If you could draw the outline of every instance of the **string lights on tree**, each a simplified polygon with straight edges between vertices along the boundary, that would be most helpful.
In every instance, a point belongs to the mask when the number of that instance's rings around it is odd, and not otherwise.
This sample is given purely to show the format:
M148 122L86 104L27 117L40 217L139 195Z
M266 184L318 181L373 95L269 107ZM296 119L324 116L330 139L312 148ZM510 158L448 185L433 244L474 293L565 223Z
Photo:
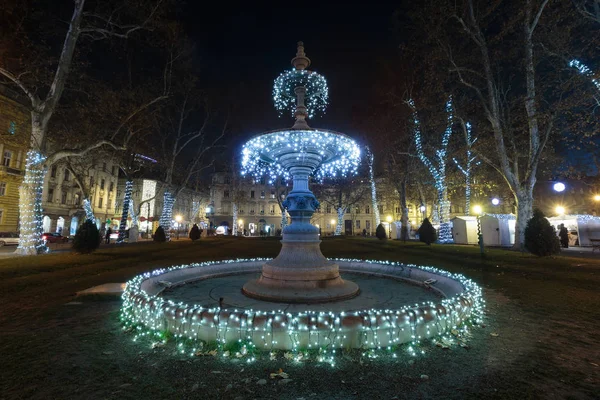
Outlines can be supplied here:
M31 150L27 154L25 168L25 172L23 183L19 189L19 207L20 217L19 222L20 238L16 253L24 255L31 255L43 253L49 251L43 239L42 240L43 226L42 195L44 178L46 174L46 170L43 164L45 158L41 153Z
M453 158L453 160L460 172L462 172L465 177L465 215L469 216L470 208L471 184L471 175L473 163L475 162L476 158L472 153L472 148L477 139L478 138L472 139L472 125L468 121L464 124L466 147L466 162L464 168L456 158Z
M574 59L569 62L569 66L575 68L579 71L579 73L589 78L597 90L600 92L600 80L596 79L594 74L592 70L587 66L578 60ZM600 102L599 98L596 102Z
M438 239L439 243L450 243L453 241L451 229L450 214L450 202L448 199L448 189L446 179L446 172L447 150L452 131L454 120L452 98L451 95L446 103L447 122L446 128L442 137L440 148L435 150L435 162L431 161L423 149L421 126L414 100L410 99L408 103L413 112L413 120L414 126L413 137L419 159L427 168L434 180L434 185L438 195L438 203L437 207L440 225Z
M375 220L375 226L378 226L381 222L380 214L378 205L376 187L376 183L374 175L374 154L371 152L369 147L367 145L367 159L369 170L369 176L371 188L371 196L372 204Z
M82 203L86 218L86 221L90 221L94 223L96 222L95 214L93 212L92 206L90 200L86 198L87 199L84 199Z
M163 197L163 203L162 212L159 221L159 225L163 227L167 241L171 240L170 239L170 234L172 222L172 212L175 200L174 198L169 190L165 190Z
M122 213L120 223L118 236L117 243L125 243L125 238L127 225L127 221L129 213L131 203L131 199L133 188L133 180L128 179L125 184L125 191L124 195Z

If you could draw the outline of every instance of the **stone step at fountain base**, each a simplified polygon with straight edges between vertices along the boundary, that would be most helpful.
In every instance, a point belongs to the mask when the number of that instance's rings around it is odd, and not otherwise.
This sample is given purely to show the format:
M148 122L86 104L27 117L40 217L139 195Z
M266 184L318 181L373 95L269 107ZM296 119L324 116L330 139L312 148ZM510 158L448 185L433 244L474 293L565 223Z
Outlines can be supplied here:
M359 286L353 282L344 280L338 275L336 278L321 280L294 280L272 279L263 275L258 279L247 282L243 287L242 292L247 296L265 301L293 303L307 303L305 304L331 302L349 299L359 294Z

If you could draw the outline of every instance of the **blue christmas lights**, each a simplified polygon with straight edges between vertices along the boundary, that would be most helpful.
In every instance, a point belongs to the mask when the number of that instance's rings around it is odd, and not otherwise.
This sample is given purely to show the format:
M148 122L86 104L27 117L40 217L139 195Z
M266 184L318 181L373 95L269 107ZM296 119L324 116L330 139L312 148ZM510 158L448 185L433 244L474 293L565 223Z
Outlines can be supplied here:
M20 199L19 200L19 229L20 231L19 242L16 253L24 255L31 255L43 253L48 251L45 242L42 238L43 230L43 221L42 198L43 184L46 173L46 169L43 165L45 158L42 154L31 149L27 154L25 168L25 173L22 185L19 190Z
M126 231L127 221L131 203L131 197L133 189L133 180L128 179L125 184L125 191L124 195L123 204L122 214L120 222L118 238L117 239L117 243L124 243L126 235Z

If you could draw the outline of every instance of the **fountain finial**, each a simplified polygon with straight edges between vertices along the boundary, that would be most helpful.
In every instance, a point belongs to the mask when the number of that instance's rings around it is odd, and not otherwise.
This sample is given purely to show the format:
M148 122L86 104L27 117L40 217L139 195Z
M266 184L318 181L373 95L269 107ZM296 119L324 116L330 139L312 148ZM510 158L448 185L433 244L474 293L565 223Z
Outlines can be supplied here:
M306 55L304 51L304 44L301 40L297 44L297 50L296 57L295 57L291 60L291 64L293 65L295 69L299 70L303 70L309 67L311 62L310 60Z

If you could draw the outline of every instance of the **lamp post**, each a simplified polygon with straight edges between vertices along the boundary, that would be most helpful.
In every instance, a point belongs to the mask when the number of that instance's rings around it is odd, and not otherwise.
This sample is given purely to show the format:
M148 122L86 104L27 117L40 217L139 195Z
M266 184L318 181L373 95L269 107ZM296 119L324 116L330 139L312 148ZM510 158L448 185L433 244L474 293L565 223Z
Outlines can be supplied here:
M176 215L175 219L177 223L177 237L176 235L177 240L179 240L180 230L180 226L183 219L181 215Z
M241 225L241 234L243 235L244 230L243 226L244 222L243 219L238 219L237 224L238 222L238 235L240 235L239 230L240 230L239 228Z
M386 218L386 219L388 223L389 239L391 239L391 223L393 219L391 215L388 215Z
M473 207L473 211L476 216L477 221L478 243L480 248L480 252L482 257L484 256L484 245L482 232L481 227L481 222L480 218L482 213L482 208L480 205L476 205Z
M421 223L422 223L425 217L426 207L424 204L421 204L420 208L421 214Z
M331 223L332 228L333 232L331 233L335 234L335 228L336 220L335 219L331 219L330 223Z

